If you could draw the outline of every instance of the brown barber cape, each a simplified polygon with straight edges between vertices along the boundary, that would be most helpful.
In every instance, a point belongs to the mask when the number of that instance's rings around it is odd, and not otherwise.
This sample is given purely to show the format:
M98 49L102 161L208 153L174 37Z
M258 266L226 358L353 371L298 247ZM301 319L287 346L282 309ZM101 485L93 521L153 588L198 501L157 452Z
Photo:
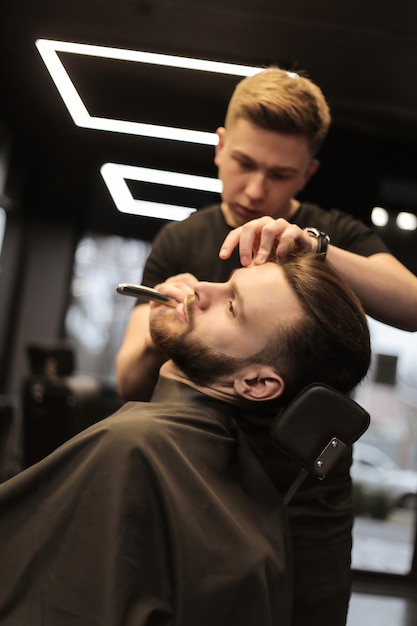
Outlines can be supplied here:
M236 425L234 408L208 398L186 386L164 380L151 403L128 403L114 415L80 433L46 458L0 486L0 625L5 626L189 626L286 626L290 623L291 575L285 512L281 501Z

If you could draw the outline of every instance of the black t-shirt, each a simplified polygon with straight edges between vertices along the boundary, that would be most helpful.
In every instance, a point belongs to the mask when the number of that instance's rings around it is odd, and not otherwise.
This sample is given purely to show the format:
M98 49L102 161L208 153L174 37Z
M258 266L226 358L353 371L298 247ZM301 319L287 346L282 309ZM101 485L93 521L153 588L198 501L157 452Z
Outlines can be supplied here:
M232 229L225 221L219 204L198 211L182 222L173 222L165 226L156 237L144 270L142 282L150 287L164 281L171 276L186 272L193 274L200 280L222 282L228 279L232 270L241 267L237 248L228 260L221 260L218 255L222 243L227 235ZM378 235L363 223L336 209L327 211L316 205L303 203L291 221L302 228L315 227L329 235L332 244L345 250L365 256L389 251Z

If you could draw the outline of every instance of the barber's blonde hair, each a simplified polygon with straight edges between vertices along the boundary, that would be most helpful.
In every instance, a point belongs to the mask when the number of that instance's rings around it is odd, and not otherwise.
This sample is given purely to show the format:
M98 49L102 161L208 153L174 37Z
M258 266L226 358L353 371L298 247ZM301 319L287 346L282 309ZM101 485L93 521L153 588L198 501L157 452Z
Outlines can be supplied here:
M287 134L305 136L308 140L312 157L317 153L328 131L331 121L331 117L328 105L324 96L319 87L304 75L288 72L277 67L272 66L242 80L236 87L229 103L226 115L225 124L226 131L239 118L245 119L264 129Z

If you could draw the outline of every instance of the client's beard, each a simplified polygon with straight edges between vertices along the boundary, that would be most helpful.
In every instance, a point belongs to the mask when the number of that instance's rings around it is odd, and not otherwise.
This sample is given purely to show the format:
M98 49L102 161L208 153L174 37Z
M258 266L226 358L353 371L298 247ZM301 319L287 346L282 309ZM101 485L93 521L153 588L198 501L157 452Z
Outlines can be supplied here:
M151 325L151 335L154 341L189 379L198 385L209 386L218 380L235 372L246 363L246 359L234 358L213 349L198 339L189 336L192 329L192 309L190 305L187 310L190 323L189 327L180 333L172 333L167 322L168 316L162 315L154 319Z

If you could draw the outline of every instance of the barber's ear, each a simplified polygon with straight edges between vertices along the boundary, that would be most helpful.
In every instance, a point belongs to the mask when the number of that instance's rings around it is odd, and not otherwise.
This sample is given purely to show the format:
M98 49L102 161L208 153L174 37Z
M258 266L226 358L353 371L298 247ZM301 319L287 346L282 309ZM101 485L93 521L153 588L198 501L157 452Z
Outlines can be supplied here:
M219 166L219 160L218 162L219 157L224 145L224 140L226 131L224 127L219 127L216 132L216 133L218 137L218 143L216 144L215 151L214 163L218 166Z
M234 391L240 396L248 400L255 401L265 401L277 399L283 393L285 385L282 377L277 374L274 369L268 366L260 365L251 365L239 371L234 380Z

